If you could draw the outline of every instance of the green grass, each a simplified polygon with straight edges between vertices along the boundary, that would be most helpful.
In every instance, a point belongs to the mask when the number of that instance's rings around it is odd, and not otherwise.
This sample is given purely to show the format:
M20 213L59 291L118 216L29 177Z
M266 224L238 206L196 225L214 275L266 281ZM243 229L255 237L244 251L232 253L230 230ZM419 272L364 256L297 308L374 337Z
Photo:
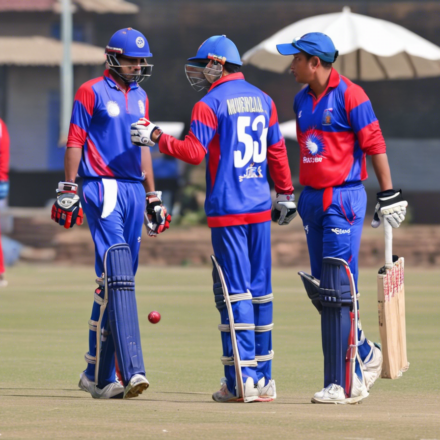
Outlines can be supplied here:
M354 406L330 406L312 405L309 398L322 387L322 359L319 316L307 298L295 270L275 270L273 275L274 307L274 360L273 373L277 383L278 399L270 404L217 404L211 400L211 393L217 390L222 373L220 336L217 327L219 317L214 305L210 268L140 268L137 277L137 294L143 350L150 387L140 398L127 401L97 401L77 388L79 374L85 367L84 354L87 350L88 324L93 297L95 275L91 268L18 265L8 271L9 287L0 290L0 439L111 439L115 438L228 439L439 439L439 333L438 314L440 309L439 276L435 271L407 270L406 277L408 356L411 363L409 371L399 380L379 380L363 404ZM372 270L361 270L360 281L362 324L369 339L379 340L376 293L376 273ZM162 313L162 322L153 326L146 318L151 309Z

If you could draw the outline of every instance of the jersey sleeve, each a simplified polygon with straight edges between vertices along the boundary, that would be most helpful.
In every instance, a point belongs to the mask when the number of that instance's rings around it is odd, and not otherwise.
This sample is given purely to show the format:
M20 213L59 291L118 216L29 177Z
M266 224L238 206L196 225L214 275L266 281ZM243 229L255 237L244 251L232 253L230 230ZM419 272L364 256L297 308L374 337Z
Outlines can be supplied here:
M160 139L159 144L159 150L163 153L167 154L188 163L196 165L202 162L207 152L209 143L211 142L217 130L218 122L217 118L211 108L200 100L195 106L192 113L190 131L183 141L178 140L169 135L163 134Z
M9 179L8 175L9 173L10 143L9 135L6 124L0 118L0 181L8 181Z
M95 102L95 94L91 86L86 83L80 87L75 96L68 136L67 147L82 148L85 143L93 113Z
M270 176L274 182L276 194L292 194L294 189L292 183L291 175L284 138L282 136L279 127L277 112L274 102L272 100L271 105L271 114L269 124L267 139L267 158Z
M362 151L369 155L381 154L386 152L386 146L379 123L375 115L370 101L363 89L357 86L347 87L345 94L345 104L348 121L354 132L358 140Z

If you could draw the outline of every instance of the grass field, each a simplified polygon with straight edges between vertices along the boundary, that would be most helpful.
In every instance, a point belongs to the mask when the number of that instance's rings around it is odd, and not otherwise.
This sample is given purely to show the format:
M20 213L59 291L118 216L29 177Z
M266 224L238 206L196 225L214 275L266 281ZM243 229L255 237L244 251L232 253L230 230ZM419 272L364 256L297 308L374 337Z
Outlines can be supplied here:
M18 265L8 271L9 286L0 291L0 439L271 439L341 439L352 440L393 439L440 439L439 362L439 273L432 271L407 271L406 286L409 371L399 380L379 380L366 400L359 406L312 405L309 398L322 386L322 359L319 316L307 298L295 270L274 270L273 281L275 317L274 342L275 358L273 368L279 398L273 403L235 404L219 404L211 401L211 393L217 390L222 374L220 336L217 327L219 317L214 305L209 268L140 268L137 277L137 293L143 348L150 388L140 398L124 401L95 400L77 388L79 374L85 367L83 356L87 349L88 321L93 300L94 274L92 268ZM374 270L361 270L360 282L362 323L368 338L378 340L376 289L376 275ZM151 309L161 311L162 321L152 326L146 318Z

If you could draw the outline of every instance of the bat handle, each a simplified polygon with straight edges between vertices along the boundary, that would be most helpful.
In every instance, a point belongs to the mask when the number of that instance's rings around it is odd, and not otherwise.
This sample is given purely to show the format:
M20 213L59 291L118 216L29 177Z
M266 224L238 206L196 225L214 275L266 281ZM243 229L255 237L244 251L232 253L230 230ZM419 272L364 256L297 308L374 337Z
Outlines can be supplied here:
M393 257L392 252L393 238L393 233L391 224L388 222L386 218L383 218L384 231L385 239L385 268L390 270L393 266Z

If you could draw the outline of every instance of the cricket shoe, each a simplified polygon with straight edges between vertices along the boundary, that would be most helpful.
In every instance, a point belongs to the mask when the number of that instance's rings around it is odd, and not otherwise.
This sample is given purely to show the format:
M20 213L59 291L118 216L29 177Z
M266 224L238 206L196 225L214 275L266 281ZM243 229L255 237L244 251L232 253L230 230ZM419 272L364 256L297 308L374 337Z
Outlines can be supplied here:
M93 381L89 380L84 371L80 376L80 380L78 384L80 389L91 394L93 398L100 399L120 399L123 395L124 387L117 381L109 384L102 389L98 388Z
M244 385L244 392L245 396L239 398L233 394L228 390L226 377L221 379L221 387L219 391L215 392L212 396L213 400L217 402L225 403L230 402L244 402L246 403L256 401L260 401L258 388L256 387L252 378L248 377Z
M276 386L275 381L274 379L270 379L265 387L264 383L265 385L265 379L263 376L263 378L259 380L257 384L257 388L259 392L259 397L258 401L262 401L269 402L275 400L277 396L276 391Z
M373 386L375 382L380 376L382 369L383 358L381 350L380 345L372 342L368 340L368 344L371 348L370 352L364 360L363 363L363 373L367 391L369 391Z
M358 403L365 398L369 396L369 394L364 383L363 384L357 375L355 375L354 380L352 396L347 398L345 395L345 391L343 387L335 384L331 384L317 393L315 393L314 397L311 399L312 403L329 404L354 404Z
M125 388L123 396L124 399L134 398L139 396L145 390L149 387L149 383L145 376L140 374L135 374L130 380Z

